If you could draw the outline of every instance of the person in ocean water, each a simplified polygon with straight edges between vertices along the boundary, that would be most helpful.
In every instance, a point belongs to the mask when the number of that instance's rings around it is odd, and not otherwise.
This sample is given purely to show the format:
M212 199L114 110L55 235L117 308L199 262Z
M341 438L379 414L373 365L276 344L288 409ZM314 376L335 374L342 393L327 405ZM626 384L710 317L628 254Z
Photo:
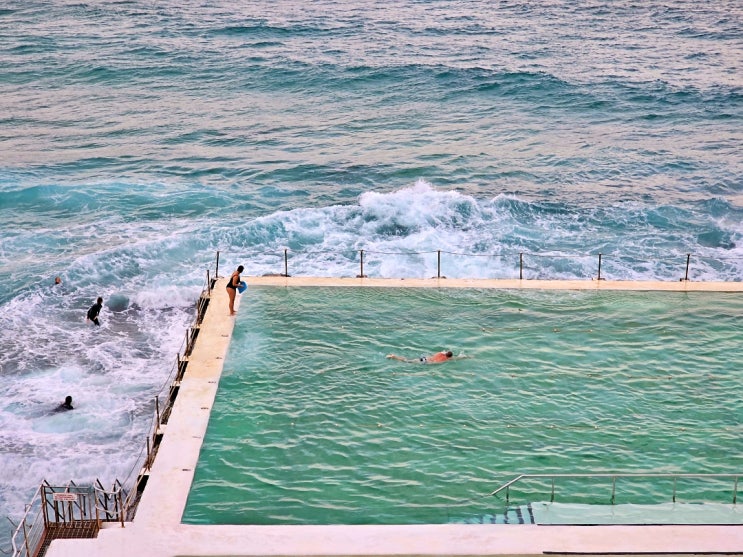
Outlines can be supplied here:
M65 397L65 401L58 406L55 411L58 412L70 410L75 409L72 405L72 397L68 395L68 396Z
M241 280L240 273L242 273L245 268L241 265L237 267L236 272L233 272L226 286L227 291L229 298L229 304L230 316L235 315L234 305L237 289L240 285Z
M87 313L87 319L95 324L95 325L100 326L100 323L98 319L98 316L102 308L102 304L103 300L102 297L98 297L96 304L90 307Z
M455 358L452 351L441 351L429 356L422 356L418 358L411 359L393 354L388 354L385 358L393 359L409 363L421 363L425 364L442 363L449 360L462 358L465 356L459 356Z

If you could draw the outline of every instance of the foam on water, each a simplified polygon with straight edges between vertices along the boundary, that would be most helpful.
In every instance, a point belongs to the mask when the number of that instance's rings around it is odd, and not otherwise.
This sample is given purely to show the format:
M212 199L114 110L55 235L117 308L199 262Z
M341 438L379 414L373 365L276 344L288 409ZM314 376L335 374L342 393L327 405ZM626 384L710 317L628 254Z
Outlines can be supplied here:
M661 206L635 201L619 201L599 207L548 201L529 201L508 193L484 200L454 190L440 190L421 180L414 185L390 193L366 192L353 204L283 211L255 219L237 231L236 245L251 245L242 251L249 275L283 271L283 249L291 253L290 274L333 276L355 276L359 267L359 250L365 250L369 276L426 278L437 274L437 250L444 252L445 275L454 278L517 278L520 252L527 254L528 278L589 278L595 275L597 254L603 253L605 276L621 279L648 280L678 280L683 274L688 252L695 256L691 271L695 280L739 280L743 276L742 211L719 199L683 207Z

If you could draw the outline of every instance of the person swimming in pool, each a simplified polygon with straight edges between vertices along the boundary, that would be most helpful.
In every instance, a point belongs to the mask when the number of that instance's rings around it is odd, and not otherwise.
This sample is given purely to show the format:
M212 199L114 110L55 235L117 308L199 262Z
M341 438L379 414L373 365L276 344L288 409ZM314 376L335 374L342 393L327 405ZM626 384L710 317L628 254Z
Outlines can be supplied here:
M385 358L411 363L421 363L425 364L442 363L449 360L463 358L463 356L454 357L453 352L451 351L441 351L429 356L422 356L418 358L411 359L393 354L388 354Z

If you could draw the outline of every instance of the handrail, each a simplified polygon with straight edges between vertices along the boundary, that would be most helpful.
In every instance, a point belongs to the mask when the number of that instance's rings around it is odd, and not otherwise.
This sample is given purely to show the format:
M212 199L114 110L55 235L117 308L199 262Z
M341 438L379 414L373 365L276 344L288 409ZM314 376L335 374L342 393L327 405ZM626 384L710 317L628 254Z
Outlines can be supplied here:
M207 269L205 282L203 283L200 295L195 307L196 313L193 323L188 329L166 379L155 396L154 413L145 443L130 474L123 482L119 482L121 489L120 493L124 493L124 498L120 502L121 507L120 512L122 517L127 516L137 499L137 488L142 475L149 470L154 459L159 436L162 432L162 427L170 413L177 393L177 386L184 373L188 362L187 357L192 348L211 295L212 281L216 281L218 274L219 252L217 252L214 277ZM167 394L161 409L160 404L160 395ZM139 466L140 473L133 477L133 472Z
M41 539L44 527L43 520L39 520L42 510L42 491L44 487L49 485L44 479L34 493L30 503L26 507L23 515L11 538L11 543L13 550L13 556L18 557L22 556L31 557ZM22 544L19 548L18 542L21 540ZM29 519L30 517L30 530L28 529ZM34 512L35 516L29 517Z
M125 510L123 505L122 494L124 491L122 485L116 480L111 491L104 489L98 480L94 486L95 497L94 500L94 508L98 517L100 512L105 516L107 521L112 519L118 521L124 528L125 514ZM107 504L110 499L113 504L114 509L109 509Z
M446 278L442 268L442 254L457 257L495 258L504 261L511 269L503 272L503 276L489 278L518 279L522 280L542 278L555 278L549 274L551 266L542 264L527 266L527 259L536 260L552 259L556 262L572 259L585 260L578 269L571 273L574 279L606 280L607 271L605 263L615 261L648 262L648 259L638 259L631 254L611 253L571 253L508 251L493 253L469 253L444 250L404 251L380 251L361 248L329 250L319 249L293 252L294 255L309 256L332 253L344 255L348 263L356 263L359 277L365 277L368 273L369 261L372 256L409 256L417 256L436 255L436 278ZM706 261L713 265L734 261L742 261L743 257L714 257L684 253L666 257L660 256L652 259L656 262L662 262L669 268L669 272L679 273L667 280L686 282L691 281L692 261ZM278 251L259 250L239 253L240 258L254 260L258 256L274 257L283 263L283 271L272 273L281 276L291 276L289 270L289 257L291 250L286 247ZM596 274L589 272L587 265L592 260L597 260ZM527 269L530 276L526 276ZM557 275L567 274L563 272Z
M676 483L679 478L694 479L733 479L732 503L737 504L738 480L743 474L727 474L715 473L703 474L681 473L569 473L557 473L553 474L522 474L507 482L488 494L488 496L494 496L505 490L507 504L510 500L510 487L521 481L532 479L552 479L551 486L550 501L554 503L555 493L555 479L560 478L564 479L585 478L595 479L600 478L612 478L612 485L611 504L615 503L616 479L621 478L643 479L648 478L665 478L674 480L672 501L676 503Z

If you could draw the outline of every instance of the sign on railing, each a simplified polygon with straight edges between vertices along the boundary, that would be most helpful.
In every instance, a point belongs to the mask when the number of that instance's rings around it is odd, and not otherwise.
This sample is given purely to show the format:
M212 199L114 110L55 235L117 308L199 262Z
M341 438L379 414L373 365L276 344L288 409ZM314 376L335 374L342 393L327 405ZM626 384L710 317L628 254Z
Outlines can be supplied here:
M53 502L78 502L78 495L74 493L66 493L53 493Z

